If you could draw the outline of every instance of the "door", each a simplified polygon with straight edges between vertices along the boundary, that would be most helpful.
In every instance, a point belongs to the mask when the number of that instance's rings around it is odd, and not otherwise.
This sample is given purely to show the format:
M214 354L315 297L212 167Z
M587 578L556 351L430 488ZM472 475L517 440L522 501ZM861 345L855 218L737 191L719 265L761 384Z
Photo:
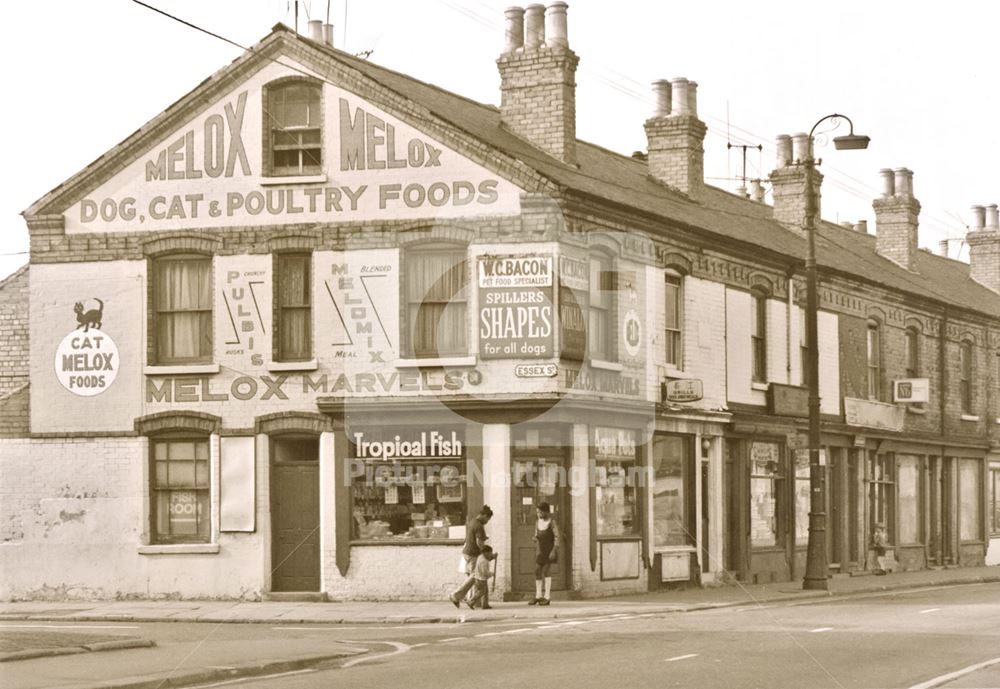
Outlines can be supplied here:
M318 439L306 438L274 439L272 446L272 487L271 500L272 530L272 592L311 592L320 590L319 489Z
M536 506L543 501L549 503L553 516L559 527L562 537L559 547L558 562L550 567L549 575L552 579L552 591L566 590L568 586L567 574L570 560L569 539L570 516L568 508L568 473L564 454L557 455L516 457L513 461L512 503L511 507L512 523L511 569L512 575L512 587L515 592L534 593L536 547L533 538L536 526Z

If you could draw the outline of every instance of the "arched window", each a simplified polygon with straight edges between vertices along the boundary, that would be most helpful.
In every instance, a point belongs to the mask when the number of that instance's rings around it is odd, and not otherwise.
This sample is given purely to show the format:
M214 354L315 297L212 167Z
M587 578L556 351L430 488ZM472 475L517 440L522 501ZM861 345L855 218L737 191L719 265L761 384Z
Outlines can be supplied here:
M881 373L882 369L881 356L881 335L880 326L877 321L868 321L867 328L867 395L869 400L881 400Z
M683 315L683 277L675 272L668 270L665 274L665 363L677 369L683 369L682 333Z
M766 360L767 346L767 330L766 295L761 292L752 292L750 303L751 311L750 318L752 365L752 380L756 383L764 383L767 379L767 364Z
M959 348L960 359L959 384L960 399L962 412L964 414L973 414L973 352L972 343L967 340L960 343Z
M211 362L213 355L212 312L212 260L210 256L195 254L171 254L154 259L152 263L152 284L154 347L153 358L157 364L182 364Z
M595 251L590 258L590 293L588 338L589 355L591 360L614 361L614 349L613 342L614 294L615 284L614 263L611 255Z
M309 360L312 356L311 263L312 258L310 253L274 254L274 298L275 320L274 328L276 345L275 360L285 362Z
M302 80L293 80L267 87L265 125L270 133L268 143L270 154L269 173L275 176L313 175L321 173L322 153L322 140L321 87L317 84Z

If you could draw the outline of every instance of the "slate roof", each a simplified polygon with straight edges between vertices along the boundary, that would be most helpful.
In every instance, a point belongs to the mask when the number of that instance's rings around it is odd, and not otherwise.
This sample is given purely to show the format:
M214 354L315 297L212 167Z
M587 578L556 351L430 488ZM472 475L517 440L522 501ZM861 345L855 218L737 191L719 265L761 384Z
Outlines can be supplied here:
M649 177L646 162L613 152L584 141L577 141L577 166L566 165L504 128L497 107L479 103L302 36L280 23L253 49L258 49L280 34L308 45L430 111L433 115L531 168L565 190L663 219L665 227L688 227L702 234L711 233L743 246L749 254L759 247L783 260L802 264L806 249L805 239L774 220L771 208L707 185L701 202L697 202ZM933 300L976 311L993 318L1000 317L1000 296L970 279L968 264L918 250L915 271L909 271L876 253L874 235L864 235L831 223L821 222L817 236L817 260L822 272L833 272ZM220 70L137 132L141 133L232 68L232 64ZM87 174L111 152L39 200L36 206L73 180ZM132 136L114 149L127 148Z

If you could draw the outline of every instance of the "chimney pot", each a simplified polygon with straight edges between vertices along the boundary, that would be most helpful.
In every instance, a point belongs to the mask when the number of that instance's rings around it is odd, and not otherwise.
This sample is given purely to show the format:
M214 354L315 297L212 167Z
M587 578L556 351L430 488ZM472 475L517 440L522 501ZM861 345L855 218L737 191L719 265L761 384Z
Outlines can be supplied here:
M972 215L972 223L971 230L982 230L985 225L985 210L984 206L978 205L974 205L971 207Z
M895 196L908 197L913 195L912 177L914 173L906 168L896 168L894 172L895 182Z
M688 93L689 81L685 78L676 78L671 80L672 106L672 115L678 116L691 114L689 112L691 102Z
M853 231L855 228L855 224L850 221L842 221L841 220L840 225L846 229L851 230Z
M652 85L655 102L655 109L653 114L653 118L664 117L671 115L671 83L667 80L661 80L653 81Z
M790 136L786 134L776 136L776 149L777 153L776 164L777 169L783 168L791 164L792 160L792 141Z
M697 117L697 90L698 84L694 81L688 81L688 114L693 117Z
M309 39L318 42L322 42L323 38L322 21L317 19L318 20L309 20L307 27L308 35Z
M798 163L802 162L811 157L811 148L808 134L804 133L792 134L792 157L794 162Z
M322 27L322 32L323 42L332 48L334 45L334 24L324 23Z
M939 241L939 255L943 257L948 257L948 244L949 244L947 239Z
M886 168L878 170L882 183L882 189L881 196L884 198L889 198L895 195L895 184L893 172L891 169Z
M764 189L760 179L752 179L751 184L750 195L752 200L756 202L763 202L764 194Z
M536 50L545 42L544 6L540 4L532 4L525 7L525 25L524 50Z
M868 234L868 227L867 220L859 220L854 226L854 230L862 234Z
M505 38L504 53L510 53L523 48L524 42L524 20L525 10L520 7L514 6L505 9Z
M998 217L998 204L992 204L985 207L985 226L987 229L1000 230L1000 217Z
M545 17L546 45L556 47L568 48L567 10L568 6L565 2L558 1L551 4L546 8Z

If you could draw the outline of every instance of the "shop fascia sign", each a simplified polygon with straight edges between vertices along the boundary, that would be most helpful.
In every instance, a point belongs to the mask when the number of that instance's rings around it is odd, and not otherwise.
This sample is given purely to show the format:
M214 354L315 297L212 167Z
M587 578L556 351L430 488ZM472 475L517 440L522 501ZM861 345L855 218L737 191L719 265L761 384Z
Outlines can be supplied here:
M631 429L604 427L594 427L594 439L595 455L600 458L621 458L634 459L636 455L636 431Z
M699 379L680 379L667 381L663 386L663 399L666 402L681 403L687 403L697 401L703 399L703 382Z
M463 452L463 444L455 430L446 435L438 431L423 431L417 437L405 438L397 434L392 439L365 440L365 432L357 432L353 434L355 450L355 459L390 460L410 458L452 458L461 457Z
M913 379L898 379L893 381L893 398L896 403L924 403L929 402L929 378L915 378Z
M897 405L851 398L844 398L845 422L850 425L897 431L902 431L904 426L905 408Z

